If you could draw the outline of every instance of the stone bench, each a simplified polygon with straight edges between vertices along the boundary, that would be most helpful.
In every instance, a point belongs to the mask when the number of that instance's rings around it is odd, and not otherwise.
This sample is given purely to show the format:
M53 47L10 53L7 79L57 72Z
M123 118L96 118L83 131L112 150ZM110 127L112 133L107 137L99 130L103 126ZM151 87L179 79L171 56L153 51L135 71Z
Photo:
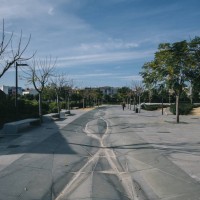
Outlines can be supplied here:
M71 112L69 111L71 110L67 110L63 109L60 111L60 115L59 117L59 113L51 113L43 115L43 122L50 122L54 120L56 118L57 119L62 118L66 118L66 116L69 116Z
M4 124L3 129L3 133L8 134L14 134L18 133L19 130L29 126L32 125L40 124L40 119L34 118L29 118L31 119L26 119L13 122L7 123Z
M57 113L48 113L50 114L46 114L42 116L42 117L43 122L47 123L45 122L50 122L54 121L55 118L59 118L59 114Z
M62 108L60 112L67 114L70 114L71 113L70 110L63 109Z

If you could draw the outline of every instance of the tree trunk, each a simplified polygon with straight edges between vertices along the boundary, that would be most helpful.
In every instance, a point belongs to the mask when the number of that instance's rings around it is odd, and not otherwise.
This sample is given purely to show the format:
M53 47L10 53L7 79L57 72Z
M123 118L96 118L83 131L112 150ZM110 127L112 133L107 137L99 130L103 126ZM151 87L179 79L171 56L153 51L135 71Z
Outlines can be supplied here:
M176 95L176 123L179 123L179 95L180 94Z
M192 105L193 104L193 87L191 86L191 88L190 88L190 100ZM192 85L192 84L191 84Z
M57 98L56 99L58 114L58 118L60 118L60 109L59 100L59 96L60 95L56 94Z
M140 113L141 106L140 103L140 95L139 98L139 106L138 113Z
M134 96L134 100L133 104L134 108L133 106L133 111L135 111L136 107L135 109L136 101Z
M149 89L149 98L148 96L149 100L149 103L151 103L151 98L152 94L150 93L152 93Z
M70 99L68 95L68 110L70 110Z
M40 121L42 124L43 119L42 121L42 95L40 91L39 93L39 115Z
M162 116L163 114L163 95L162 97Z

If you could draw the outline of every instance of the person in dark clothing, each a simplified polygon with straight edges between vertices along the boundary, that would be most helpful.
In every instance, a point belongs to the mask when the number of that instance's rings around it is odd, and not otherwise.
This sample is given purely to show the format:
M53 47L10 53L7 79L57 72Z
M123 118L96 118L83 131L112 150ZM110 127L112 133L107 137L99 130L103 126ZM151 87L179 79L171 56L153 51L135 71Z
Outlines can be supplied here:
M125 102L124 103L123 101L122 106L123 111L126 106Z

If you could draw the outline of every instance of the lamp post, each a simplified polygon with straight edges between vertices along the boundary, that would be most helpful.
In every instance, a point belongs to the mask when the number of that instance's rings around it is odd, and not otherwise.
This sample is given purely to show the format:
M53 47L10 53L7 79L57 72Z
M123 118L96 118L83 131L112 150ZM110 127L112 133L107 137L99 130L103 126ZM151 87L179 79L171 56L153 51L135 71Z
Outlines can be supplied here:
M16 78L15 93L15 107L16 111L15 109L16 113L16 121L18 117L18 98L17 100L18 96L18 66L29 66L26 64L17 63L16 61L15 65L16 71L16 77L14 78Z

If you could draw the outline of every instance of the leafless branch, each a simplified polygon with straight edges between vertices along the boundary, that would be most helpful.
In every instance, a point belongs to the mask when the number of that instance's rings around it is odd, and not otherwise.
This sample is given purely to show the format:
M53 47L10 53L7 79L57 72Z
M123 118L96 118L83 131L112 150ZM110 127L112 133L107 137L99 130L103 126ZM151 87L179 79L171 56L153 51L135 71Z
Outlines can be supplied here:
M35 89L40 93L42 92L45 86L48 82L50 77L54 76L55 67L56 63L56 59L54 60L53 61L51 57L47 58L47 57L44 59L35 59L34 57L31 65L29 65L29 70L23 70L24 74L24 79L25 77L28 83L32 83Z
M15 64L15 62L26 61L32 59L35 54L36 53L32 53L34 54L28 57L23 57L24 54L28 47L30 43L31 38L31 34L29 37L25 44L26 45L22 45L23 35L21 30L21 33L19 39L16 46L16 50L13 46L13 32L7 41L6 40L5 30L4 25L4 19L3 21L2 40L0 43L0 78L4 75L7 70Z
M6 43L5 40L5 33L4 22L4 18L3 20L3 24L2 27L3 25L2 32L2 40L0 46L0 59L4 58L3 57L3 55L4 53L11 41L13 36L13 32Z
M134 81L132 82L133 88L133 90L136 95L140 96L144 90L144 87L141 81Z

